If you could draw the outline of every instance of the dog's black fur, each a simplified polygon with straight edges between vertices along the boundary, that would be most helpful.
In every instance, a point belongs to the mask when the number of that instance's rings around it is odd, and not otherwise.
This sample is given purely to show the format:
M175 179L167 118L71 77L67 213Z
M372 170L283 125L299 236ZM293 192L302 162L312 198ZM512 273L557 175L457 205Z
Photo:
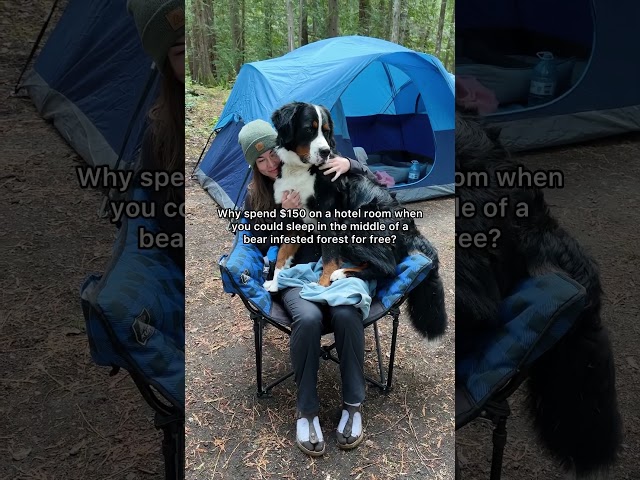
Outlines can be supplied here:
M394 218L387 219L335 218L326 214L336 211L359 211L362 215L364 211L400 211L403 207L387 189L375 181L373 174L349 173L341 176L334 182L316 165L309 167L310 174L315 174L314 193L312 197L301 200L308 209L325 212L325 216L322 221L328 224L335 221L347 226L347 231L335 232L329 227L325 233L327 237L352 236L348 226L355 223L378 222L387 225L399 222L401 226L397 233L395 243L386 244L368 241L369 234L379 238L391 236L390 231L368 230L356 235L368 238L365 243L322 243L323 265L328 265L332 260L366 266L362 271L349 272L348 276L355 276L365 280L396 276L396 265L410 253L421 252L431 259L433 265L428 277L411 291L408 298L410 318L415 329L430 339L435 339L445 334L447 323L442 280L439 274L439 261L436 249L418 230L412 218ZM296 102L282 107L273 114L272 119L278 133L278 145L290 151L303 151L313 138L307 124L314 119L308 104ZM333 123L329 114L329 128L324 133L331 150L330 158L338 154L335 150L336 144L333 135Z
M493 227L501 230L496 248L456 248L456 357L461 358L474 347L474 337L497 328L499 305L521 279L551 271L563 272L582 285L587 291L587 304L570 334L532 366L529 379L530 394L528 406L534 418L534 424L544 445L568 466L573 465L579 477L609 468L614 462L621 443L621 420L617 405L613 354L606 330L601 321L601 287L597 265L574 238L562 228L550 213L541 191L536 188L498 188L494 181L490 188L459 187L455 190L460 203L473 202L477 206L508 196L511 208L506 218L488 218L481 213L470 219L459 217L456 222L456 232L489 232ZM463 175L469 172L487 172L492 180L496 170L516 170L519 165L511 160L498 141L499 131L484 127L465 111L456 114L456 171ZM519 219L512 208L519 202L526 202L529 207L529 217Z

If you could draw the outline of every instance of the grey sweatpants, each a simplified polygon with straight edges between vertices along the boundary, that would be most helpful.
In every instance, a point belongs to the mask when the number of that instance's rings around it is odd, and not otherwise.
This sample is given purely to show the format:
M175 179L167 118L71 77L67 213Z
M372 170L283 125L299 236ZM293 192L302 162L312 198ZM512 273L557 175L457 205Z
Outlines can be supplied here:
M340 365L343 403L355 404L363 402L365 397L364 360L364 331L362 313L353 306L330 306L305 300L300 297L300 288L289 288L282 291L282 304L293 320L290 342L290 351L296 385L298 389L297 398L297 410L306 415L319 412L319 400L317 390L317 384L321 347L321 336L324 322L333 328Z

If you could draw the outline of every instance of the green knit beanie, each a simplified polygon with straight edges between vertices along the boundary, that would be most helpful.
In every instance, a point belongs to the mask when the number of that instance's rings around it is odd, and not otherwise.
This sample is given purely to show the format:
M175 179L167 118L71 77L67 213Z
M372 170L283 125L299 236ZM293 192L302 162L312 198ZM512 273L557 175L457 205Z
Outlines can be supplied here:
M270 124L263 120L257 119L246 124L240 131L238 137L238 142L241 146L246 160L250 166L254 166L258 157L267 151L276 147L277 132Z
M157 67L161 71L169 50L179 38L185 35L185 19L184 0L127 0L127 11L133 16L137 29L142 41L143 48L148 55L152 57Z

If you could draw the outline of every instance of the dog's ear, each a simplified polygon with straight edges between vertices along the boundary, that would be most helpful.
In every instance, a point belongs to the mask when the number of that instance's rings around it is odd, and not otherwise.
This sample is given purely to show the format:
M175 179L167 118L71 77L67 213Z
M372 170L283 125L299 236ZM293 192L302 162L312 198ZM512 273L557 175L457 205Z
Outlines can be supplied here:
M334 123L329 110L325 106L320 106L322 113L326 116L330 131L327 140L330 148L334 153L336 148L336 143L334 135Z
M298 102L293 102L283 106L275 111L272 115L272 122L278 133L279 137L285 145L286 144L292 141L294 137L293 126L293 119L299 110L302 104Z

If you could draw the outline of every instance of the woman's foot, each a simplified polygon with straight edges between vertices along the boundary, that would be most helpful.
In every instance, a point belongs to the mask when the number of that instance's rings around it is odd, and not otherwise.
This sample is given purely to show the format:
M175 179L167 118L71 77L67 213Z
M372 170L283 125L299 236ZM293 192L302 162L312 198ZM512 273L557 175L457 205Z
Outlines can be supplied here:
M325 444L319 422L318 416L314 414L308 415L303 415L299 412L296 429L297 431L296 442L299 448L308 455L315 457L323 455L325 451Z
M362 441L364 437L363 430L363 425L360 405L356 406L345 404L343 404L342 416L337 429L337 439L339 448L346 450L352 449L358 446Z

